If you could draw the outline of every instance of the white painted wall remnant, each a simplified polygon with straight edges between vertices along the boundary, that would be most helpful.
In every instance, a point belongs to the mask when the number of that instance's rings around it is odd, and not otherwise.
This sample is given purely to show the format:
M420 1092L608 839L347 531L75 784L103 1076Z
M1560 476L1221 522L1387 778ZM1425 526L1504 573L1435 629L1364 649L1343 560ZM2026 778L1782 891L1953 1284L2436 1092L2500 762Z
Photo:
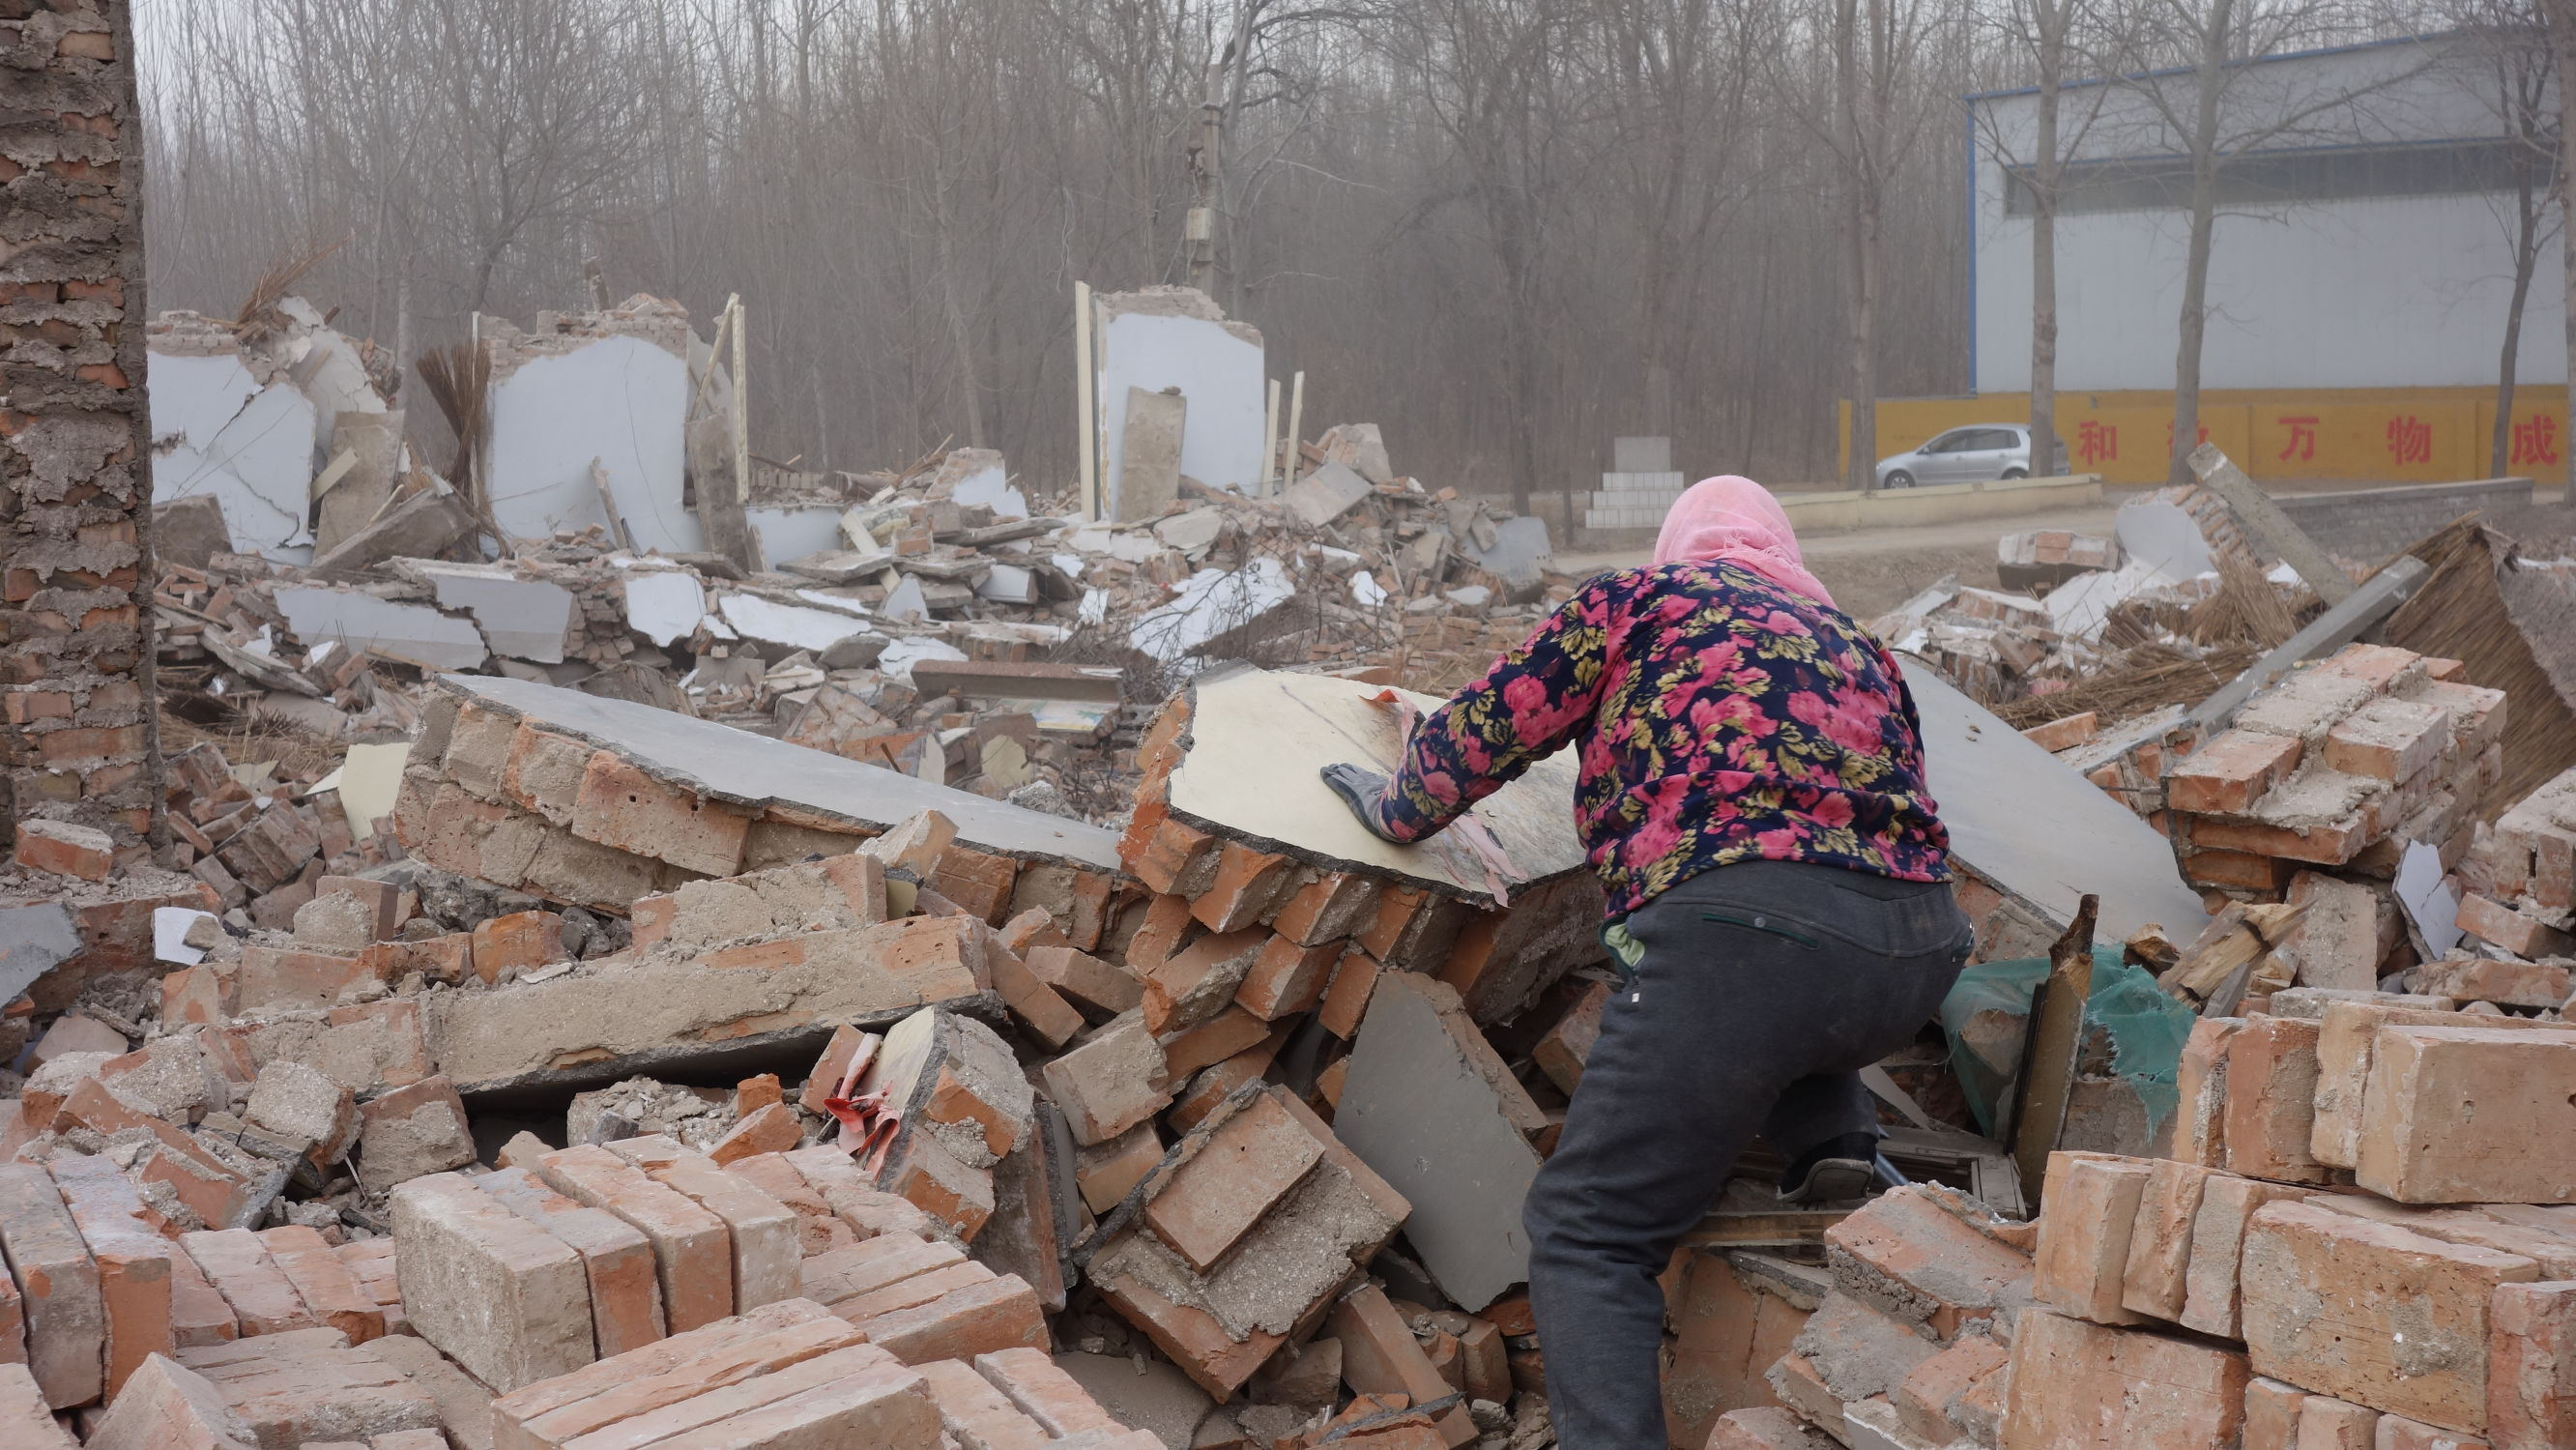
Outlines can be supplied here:
M761 542L765 556L774 565L820 553L839 552L842 547L840 523L843 510L839 505L782 506L753 504L745 509L751 525Z
M626 616L629 626L658 646L666 646L692 635L706 614L706 594L694 574L674 567L642 568L627 566L623 583Z
M542 663L562 663L566 640L576 621L577 602L571 591L547 581L519 578L505 565L452 563L432 560L406 560L407 569L429 580L441 608L466 611L480 628L495 654Z
M783 604L751 594L729 593L720 598L717 611L743 639L780 648L820 651L851 635L869 632L866 623L846 612Z
M1137 618L1128 631L1133 647L1164 663L1174 663L1192 654L1213 639L1255 620L1293 599L1295 591L1278 561L1264 554L1240 569L1201 568L1180 584L1171 602Z
M1029 518L1031 509L1023 492L1009 484L1005 456L996 449L953 449L948 452L931 483L934 498L944 485L948 497L960 505L989 507L1001 520Z
M1101 295L1097 300L1101 324L1096 389L1104 451L1103 487L1114 491L1123 460L1126 400L1131 386L1152 394L1176 386L1187 400L1187 419L1181 451L1181 474L1211 486L1249 493L1257 491L1264 471L1266 391L1262 337L1250 324L1226 320L1207 295L1187 287L1151 287L1139 292Z
M386 412L357 343L329 327L319 312L301 298L287 297L273 306L268 327L246 345L234 325L183 310L161 313L149 326L147 388L153 438L153 499L157 503L201 495L218 500L233 551L301 565L312 559L309 519L312 481L324 463L339 412Z
M596 459L607 475L609 491L637 549L693 553L704 546L697 518L681 503L687 462L683 423L690 401L690 372L682 354L635 335L499 340L488 404L489 430L483 474L496 523L513 536L539 538L555 530L605 523L590 468ZM568 349L531 352L536 346L571 343Z

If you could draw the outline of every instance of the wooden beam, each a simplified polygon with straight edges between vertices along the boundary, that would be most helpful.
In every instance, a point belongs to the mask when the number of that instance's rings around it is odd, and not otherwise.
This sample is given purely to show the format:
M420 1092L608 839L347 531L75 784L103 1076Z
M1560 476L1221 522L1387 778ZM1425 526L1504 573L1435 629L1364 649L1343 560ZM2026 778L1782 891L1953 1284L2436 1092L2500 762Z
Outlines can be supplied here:
M2051 947L2049 972L2034 996L2029 1040L2022 1061L2011 1142L2014 1159L2028 1199L2036 1205L2044 1193L2047 1159L2060 1140L2077 1075L2093 969L2092 945L2099 897L2084 894L2072 925Z
M1099 421L1095 399L1096 378L1092 290L1087 282L1075 282L1075 321L1077 433L1081 514L1086 521L1099 521L1105 516L1100 477Z

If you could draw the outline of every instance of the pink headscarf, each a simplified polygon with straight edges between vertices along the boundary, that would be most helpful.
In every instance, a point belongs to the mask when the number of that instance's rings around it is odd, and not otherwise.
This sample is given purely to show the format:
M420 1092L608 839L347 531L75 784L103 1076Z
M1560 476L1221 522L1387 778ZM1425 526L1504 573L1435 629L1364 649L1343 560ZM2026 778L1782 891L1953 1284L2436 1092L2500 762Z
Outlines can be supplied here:
M1833 608L1834 602L1826 588L1805 567L1789 518L1771 493L1751 479L1730 475L1707 478L1692 486L1672 505L1662 523L1652 561L1658 566L1674 562L1726 560L1761 575L1773 583Z

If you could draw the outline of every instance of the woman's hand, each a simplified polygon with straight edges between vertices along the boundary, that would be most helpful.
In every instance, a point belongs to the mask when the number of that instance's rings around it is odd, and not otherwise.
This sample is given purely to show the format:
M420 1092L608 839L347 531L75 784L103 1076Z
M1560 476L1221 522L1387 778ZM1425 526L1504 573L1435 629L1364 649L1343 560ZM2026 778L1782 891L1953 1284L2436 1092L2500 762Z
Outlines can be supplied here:
M1324 766L1319 773L1324 782L1343 802L1362 825L1374 836L1392 843L1404 844L1386 832L1381 805L1389 786L1386 777L1346 762Z

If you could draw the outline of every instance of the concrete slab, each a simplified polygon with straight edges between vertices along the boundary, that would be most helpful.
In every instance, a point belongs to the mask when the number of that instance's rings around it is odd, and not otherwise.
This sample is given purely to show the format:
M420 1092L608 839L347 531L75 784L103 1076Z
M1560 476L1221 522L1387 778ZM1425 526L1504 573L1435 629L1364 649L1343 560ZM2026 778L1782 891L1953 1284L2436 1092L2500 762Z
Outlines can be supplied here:
M1353 1048L1333 1124L1335 1135L1412 1204L1405 1234L1442 1290L1468 1311L1480 1310L1528 1275L1529 1244L1521 1224L1521 1206L1542 1158L1513 1121L1503 1094L1517 1094L1524 1114L1537 1112L1488 1046L1476 1060L1483 1040L1446 985L1411 972L1382 975Z
M1322 766L1342 761L1389 773L1399 759L1396 720L1390 709L1368 702L1380 689L1326 676L1246 670L1204 676L1195 682L1190 751L1170 777L1170 804L1174 812L1266 850L1282 851L1314 864L1390 875L1485 905L1493 901L1484 865L1454 829L1410 847L1383 842L1361 828L1318 776ZM1469 811L1501 847L1520 883L1535 884L1588 866L1572 820L1575 756L1570 748L1540 764ZM1439 699L1399 691L1421 711L1437 707Z
M1339 463L1328 462L1299 479L1284 492L1283 499L1289 510L1311 527L1320 527L1333 521L1371 495L1374 488L1356 470Z
M506 713L617 751L657 779L753 810L780 805L880 832L928 808L942 811L958 826L958 839L976 849L1019 857L1057 857L1109 872L1119 869L1116 833L917 780L909 776L644 705L503 677L447 675L441 682Z
M844 611L783 604L753 594L729 593L719 597L718 612L741 638L779 649L821 651L851 635L869 632L866 622Z
M2101 897L2097 940L2118 941L2151 922L2179 934L2195 933L2208 916L2197 894L2182 882L2167 839L2068 765L1950 685L1927 663L1912 661L1904 672L1922 723L1929 787L1950 834L1954 854L1992 882L2035 905L2060 925L2072 919L2081 895L2093 892Z
M1191 656L1207 643L1256 620L1291 600L1296 592L1278 561L1264 554L1241 568L1202 568L1183 581L1171 602L1138 617L1129 627L1130 642L1137 650L1169 664Z
M70 911L58 901L0 909L0 1003L15 999L46 972L82 951L81 936Z
M430 581L440 607L467 611L481 629L493 653L541 663L562 663L567 635L577 623L577 602L571 591L550 582L518 578L504 566L407 559L402 566Z
M449 670L478 667L490 652L482 635L470 620L451 617L430 606L389 601L361 591L311 586L289 586L276 589L274 598L293 635L309 648L326 640L336 640L353 649L368 649L430 669Z
M1113 477L1113 518L1123 522L1145 521L1156 517L1177 498L1182 446L1187 426L1187 399L1175 388L1158 391L1129 387L1118 437L1118 468Z
M1496 521L1496 542L1491 548L1478 547L1470 537L1460 539L1460 550L1480 568L1510 583L1530 583L1539 580L1543 564L1552 561L1552 545L1544 519L1524 516Z
M1673 470L1672 438L1666 436L1620 436L1613 439L1613 471L1623 473L1664 473Z

